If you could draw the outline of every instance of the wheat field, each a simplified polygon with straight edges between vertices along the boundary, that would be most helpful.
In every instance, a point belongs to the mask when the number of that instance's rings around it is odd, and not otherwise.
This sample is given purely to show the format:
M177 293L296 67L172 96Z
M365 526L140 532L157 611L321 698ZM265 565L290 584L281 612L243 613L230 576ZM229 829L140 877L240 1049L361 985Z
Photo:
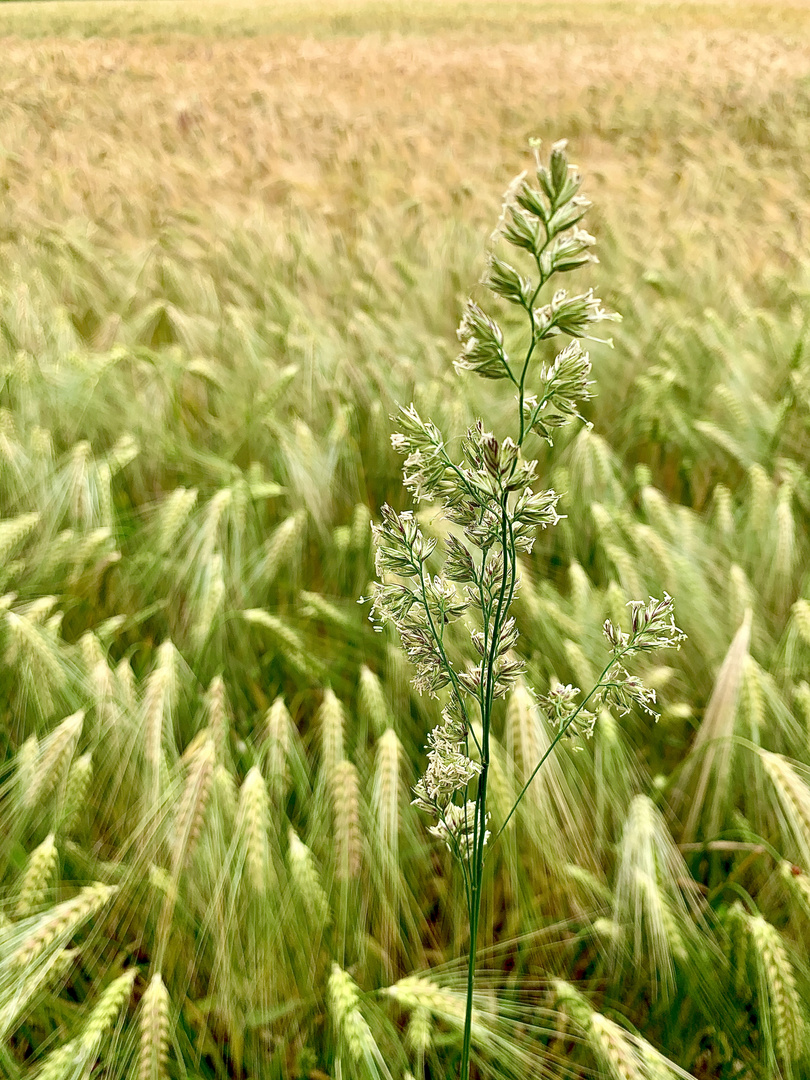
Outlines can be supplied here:
M809 298L810 8L803 4L371 0L255 3L64 2L0 3L0 679L0 1074L12 1080L326 1080L441 1080L457 1075L465 997L465 907L448 857L410 801L438 704L416 694L394 637L375 633L359 600L374 576L370 526L385 502L405 507L389 416L401 401L457 431L483 410L496 423L510 402L453 374L462 304L479 279L506 183L529 164L528 139L565 139L584 176L601 263L590 272L606 302L622 314L613 349L593 347L595 393L582 426L540 457L566 518L524 560L517 614L528 677L496 715L490 787L495 827L552 737L533 700L554 681L589 683L603 661L602 622L626 620L627 600L670 593L688 643L643 670L660 699L661 719L603 713L580 753L568 742L535 782L488 863L473 1029L474 1075L483 1078L798 1080L810 1075L810 403ZM423 529L443 528L426 510Z

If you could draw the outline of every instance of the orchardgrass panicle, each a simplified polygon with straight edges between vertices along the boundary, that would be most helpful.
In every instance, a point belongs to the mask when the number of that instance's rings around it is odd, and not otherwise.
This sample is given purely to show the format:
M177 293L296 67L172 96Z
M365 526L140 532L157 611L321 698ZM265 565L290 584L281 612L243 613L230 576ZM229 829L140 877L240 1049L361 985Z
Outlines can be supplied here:
M537 531L557 524L560 495L538 482L538 462L526 454L533 436L552 444L556 430L581 417L581 407L592 395L591 360L581 341L593 338L593 326L619 317L606 311L592 290L570 294L565 288L543 291L554 276L594 263L593 238L579 226L590 204L579 193L581 181L561 142L554 145L546 167L537 156L534 180L523 174L510 185L492 242L510 244L523 264L512 265L493 250L481 284L496 298L518 309L527 325L529 343L522 355L514 356L506 333L494 316L470 298L457 333L462 346L455 370L511 384L516 406L513 431L497 435L479 418L462 437L460 454L451 453L450 442L432 420L423 418L413 404L401 408L392 446L404 456L403 481L414 500L439 507L452 526L442 554L435 539L425 535L413 513L382 506L381 523L373 525L378 581L373 588L371 619L378 627L392 623L415 670L413 681L420 693L443 697L442 723L428 736L428 766L415 788L415 804L435 819L431 829L458 859L464 879L470 925L470 948L461 1078L469 1078L472 993L485 846L490 838L486 800L493 704L515 687L525 668L515 650L519 634L510 610L519 588L518 556L531 554ZM590 734L602 706L624 713L635 705L654 716L655 692L626 670L625 661L636 653L679 645L684 636L674 623L671 597L630 602L630 629L626 633L608 619L603 626L611 654L589 693L571 685L552 685L538 701L557 731L541 761L527 764L528 780L508 815L508 821L546 757L563 735ZM451 661L449 647L458 637L451 624L461 621L469 635L469 662L461 669ZM554 338L566 343L553 355Z

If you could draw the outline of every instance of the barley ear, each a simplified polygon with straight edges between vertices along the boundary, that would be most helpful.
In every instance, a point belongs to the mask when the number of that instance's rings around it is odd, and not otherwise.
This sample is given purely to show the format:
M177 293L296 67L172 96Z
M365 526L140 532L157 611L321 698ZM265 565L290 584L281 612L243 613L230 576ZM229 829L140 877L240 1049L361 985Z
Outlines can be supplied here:
M174 827L174 841L172 853L172 873L177 874L189 861L203 825L207 807L216 755L214 740L209 737L195 753L189 767L185 785L177 811Z
M147 764L154 775L158 775L164 760L164 742L170 734L171 718L176 692L176 651L172 643L168 641L161 644L158 650L156 665L146 680L146 689L143 702L144 753Z
M807 782L805 770L782 755L757 747L756 751L771 782L775 796L776 808L785 838L789 838L794 848L800 856L804 865L810 865L810 783Z
M327 993L330 1015L338 1036L339 1044L345 1046L349 1055L356 1065L363 1063L375 1075L390 1078L390 1074L368 1024L360 1008L360 990L350 975L334 962L328 982Z
M313 927L321 929L329 924L331 917L328 899L312 851L300 839L291 826L289 832L288 860L291 878L294 886L298 893Z
M278 696L266 715L266 727L265 765L268 782L268 790L273 806L278 807L286 796L290 778L289 757L292 745L292 719L283 699Z
M76 829L81 817L82 812L85 808L93 773L91 752L87 752L75 760L72 764L68 775L64 798L59 833L64 836L70 836Z
M321 766L324 777L329 781L338 765L344 759L344 727L345 723L343 708L332 690L328 688L324 693L324 697L317 716L317 722L320 729L321 739Z
M222 761L226 750L228 735L230 728L230 720L227 693L222 675L217 675L212 679L205 696L205 702L206 726L211 733L215 748L217 761Z
M733 762L733 748L730 740L734 733L740 690L748 656L751 634L752 612L748 609L722 663L702 722L689 755L684 764L674 795L675 808L689 807L684 826L684 838L688 840L695 837L702 814L707 808L710 831L714 833L720 829L725 808L722 802L729 790L728 778Z
M115 886L97 884L83 888L78 895L55 906L40 917L13 953L9 962L15 966L24 966L34 961L52 948L62 948L81 925L103 908L117 891Z
M25 805L29 808L42 805L49 796L65 779L81 733L85 714L81 710L64 719L41 744L33 780L24 796Z
M74 1039L53 1050L45 1059L40 1070L36 1074L36 1080L67 1080L71 1076L81 1049L78 1039Z
M364 664L360 669L359 692L359 704L360 710L367 722L371 731L376 737L380 737L386 730L390 722L389 716L390 712L379 677Z
M137 972L137 968L131 968L112 981L104 991L90 1014L80 1037L80 1046L90 1055L98 1051L102 1040L113 1025L130 998L133 985Z
M351 762L342 761L335 768L332 779L332 785L336 863L336 876L338 880L349 881L355 878L359 872L361 861L361 842L359 808L359 781L356 768Z
M140 1049L138 1075L138 1080L166 1080L168 1074L166 1068L168 1056L169 1028L169 995L159 972L154 972L141 1000L140 1029Z
M672 1077L686 1077L685 1073L661 1054L647 1041L622 1027L613 1020L594 1009L590 1002L571 985L561 980L553 980L552 987L556 1002L571 1019L584 1037L586 1043L606 1075L613 1080L661 1080Z
M240 789L237 817L237 832L244 846L249 879L256 893L263 894L269 886L269 854L268 845L269 799L263 778L258 767L254 766L249 771Z
M791 1065L796 1062L806 1049L808 1032L806 1019L797 987L795 975L783 940L777 929L761 916L747 915L747 922L754 948L754 953L757 964L760 1011L765 1013L763 1026L772 1027L774 1048L781 1063L789 1070Z
M21 884L14 915L19 919L31 914L41 907L55 876L58 863L58 853L53 832L30 854Z

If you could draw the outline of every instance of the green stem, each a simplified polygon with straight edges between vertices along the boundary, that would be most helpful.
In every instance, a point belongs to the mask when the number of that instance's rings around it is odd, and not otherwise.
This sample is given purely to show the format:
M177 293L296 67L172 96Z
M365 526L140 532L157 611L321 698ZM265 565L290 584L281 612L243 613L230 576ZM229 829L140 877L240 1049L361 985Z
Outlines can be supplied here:
M552 239L546 228L546 240L539 252L534 254L539 276L539 281L529 302L525 306L530 322L531 332L531 341L524 361L519 384L519 409L520 431L518 446L522 445L525 433L524 416L525 381L529 364L538 340L535 326L533 309L538 296L546 281L541 266L540 257Z
M492 709L494 699L495 671L498 644L503 617L509 606L514 590L514 546L510 545L511 533L505 494L502 501L501 542L503 565L501 582L489 649L486 668L482 680L481 706L482 718L481 759L482 770L479 776L476 796L470 893L469 916L470 933L465 1014L460 1080L469 1080L473 998L484 863L484 851L486 831L486 799L489 763L489 738Z
M478 785L478 792L475 799L475 816L476 828L473 879L471 886L471 899L469 907L470 925L470 952L467 963L467 1002L464 1009L464 1034L461 1046L461 1070L459 1076L460 1080L470 1080L470 1047L472 1040L472 1016L473 990L475 986L475 958L477 953L478 935L478 917L481 913L481 883L483 875L483 861L484 845L479 846L477 841L478 823L481 817L478 807L486 808L486 767L484 767ZM482 854L478 856L478 846Z

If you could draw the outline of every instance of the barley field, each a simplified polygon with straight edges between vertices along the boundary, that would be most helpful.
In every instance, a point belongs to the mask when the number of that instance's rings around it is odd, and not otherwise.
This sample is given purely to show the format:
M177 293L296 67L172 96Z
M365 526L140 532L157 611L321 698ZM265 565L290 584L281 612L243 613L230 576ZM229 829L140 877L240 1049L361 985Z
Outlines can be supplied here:
M624 320L591 349L595 395L584 418L538 458L566 517L523 558L516 612L527 676L495 714L489 803L496 830L553 734L534 699L556 681L590 686L604 659L603 621L626 622L628 600L670 593L687 643L642 665L662 715L600 713L592 739L564 743L535 781L488 861L472 1025L475 1078L797 1080L810 1076L810 191L810 6L800 3L477 0L257 2L0 2L0 970L0 1075L11 1080L442 1080L458 1075L466 985L467 930L460 881L411 800L440 703L417 693L395 636L375 633L361 598L375 575L370 525L384 504L409 505L390 437L397 402L460 434L480 414L497 430L510 394L454 373L459 315L481 275L506 184L532 163L528 139L565 139L582 172L600 261L587 280ZM443 523L421 506L421 527L439 536Z

